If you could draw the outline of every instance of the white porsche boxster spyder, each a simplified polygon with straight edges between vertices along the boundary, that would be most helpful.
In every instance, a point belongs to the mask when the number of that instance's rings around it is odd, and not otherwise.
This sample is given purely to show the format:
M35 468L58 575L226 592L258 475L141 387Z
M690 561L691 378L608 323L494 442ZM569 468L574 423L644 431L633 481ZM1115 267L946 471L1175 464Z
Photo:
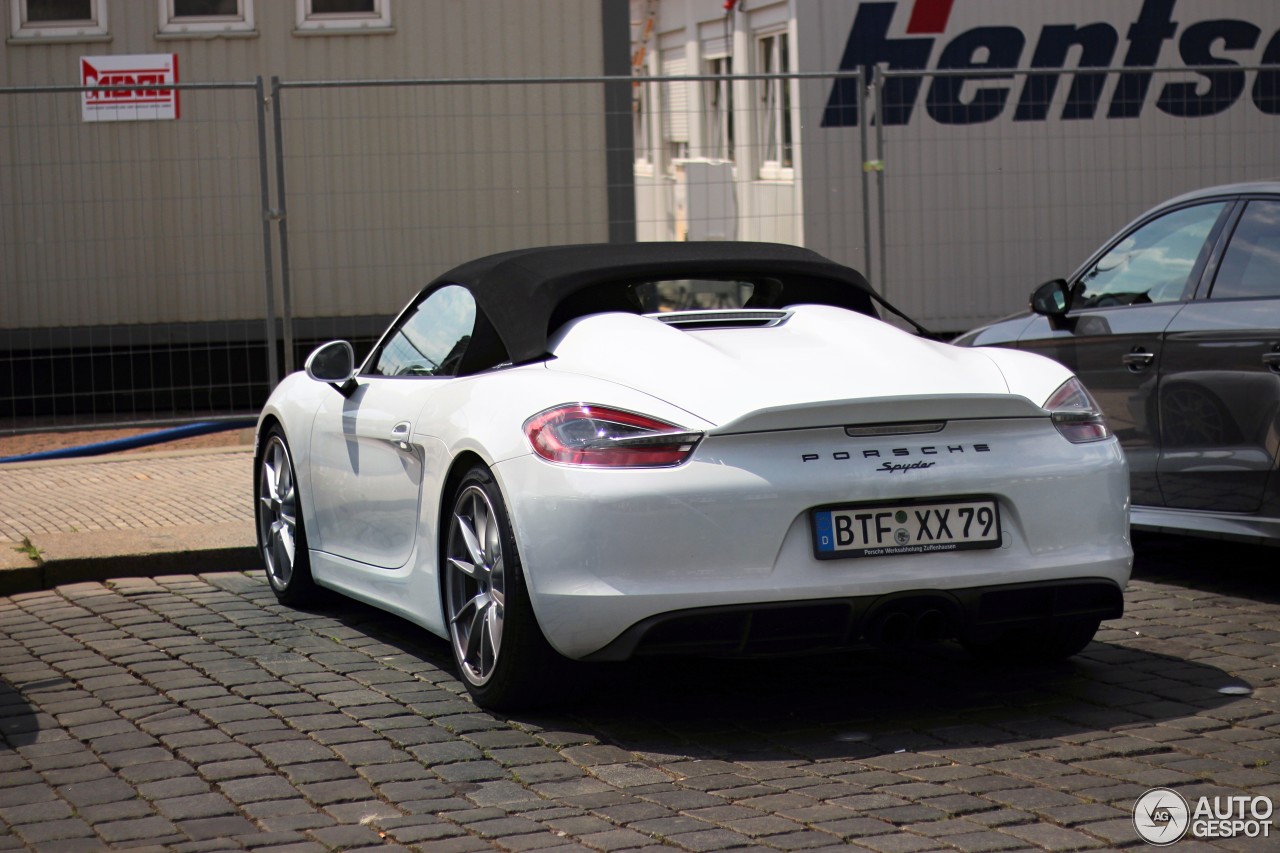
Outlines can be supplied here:
M650 654L754 655L957 639L981 657L1014 660L1062 658L1083 650L1104 619L1118 617L1133 558L1128 535L1128 474L1123 453L1086 388L1061 365L1036 355L1010 350L954 348L881 321L886 304L859 273L803 248L736 242L567 246L513 251L466 263L432 281L406 307L359 366L348 342L326 343L274 390L259 420L255 460L256 527L270 585L283 603L300 603L320 585L390 611L450 640L462 679L478 704L494 708L548 700L564 659L609 661Z

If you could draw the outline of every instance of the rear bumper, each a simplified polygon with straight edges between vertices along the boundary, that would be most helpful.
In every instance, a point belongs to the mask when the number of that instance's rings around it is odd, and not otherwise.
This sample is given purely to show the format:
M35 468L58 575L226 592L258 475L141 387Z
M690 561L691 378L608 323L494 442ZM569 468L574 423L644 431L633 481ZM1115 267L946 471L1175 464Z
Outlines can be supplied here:
M875 596L702 608L655 615L630 626L608 645L585 659L595 661L615 661L643 655L694 654L753 656L820 651L871 645L893 645L961 638L990 642L1006 630L1024 627L1047 628L1058 621L1117 618L1123 614L1123 593L1117 582L1102 577L1077 580L1012 584L952 590L914 590Z
M1117 441L1071 446L1046 418L951 422L922 446L903 441L909 455L901 456L889 440L851 439L841 427L706 438L689 464L667 469L591 469L554 465L531 454L497 463L493 470L506 497L535 615L546 638L562 655L577 659L598 655L632 627L670 614L739 607L766 613L779 604L872 600L891 595L939 593L1102 578L1121 589L1132 568L1132 552L1128 538L1128 472ZM813 507L969 495L992 496L999 504L1002 541L992 549L823 560L815 557L810 511ZM918 468L885 472L884 459L928 463Z

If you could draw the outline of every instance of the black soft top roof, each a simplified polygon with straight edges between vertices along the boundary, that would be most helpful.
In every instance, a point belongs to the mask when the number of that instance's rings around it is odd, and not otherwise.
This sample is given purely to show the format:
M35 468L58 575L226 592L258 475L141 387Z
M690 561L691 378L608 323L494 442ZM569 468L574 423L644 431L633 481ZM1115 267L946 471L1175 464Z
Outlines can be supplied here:
M497 364L489 358L499 340L508 359L518 364L546 356L548 336L557 328L574 317L607 311L639 312L631 286L640 282L688 278L725 279L769 284L756 289L749 307L777 308L804 303L831 304L877 317L873 302L879 300L862 274L807 249L783 244L726 241L722 242L650 242L623 244L589 244L523 249L491 255L462 264L431 281L424 294L446 284L464 285L475 297L480 315L462 372L467 373Z

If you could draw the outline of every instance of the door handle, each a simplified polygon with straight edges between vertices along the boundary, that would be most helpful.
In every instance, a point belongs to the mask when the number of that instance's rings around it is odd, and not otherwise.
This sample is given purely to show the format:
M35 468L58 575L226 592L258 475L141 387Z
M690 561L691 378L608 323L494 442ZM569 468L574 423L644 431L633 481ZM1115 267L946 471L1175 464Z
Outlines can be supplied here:
M1131 371L1136 373L1141 371L1148 367L1153 361L1155 357L1154 353L1143 351L1134 351L1123 355L1121 361Z
M392 428L390 434L389 441L399 449L406 451L412 449L409 441L411 426L410 422L405 421L395 424Z
M1280 372L1280 352L1270 352L1262 355L1262 363L1270 370L1274 372Z

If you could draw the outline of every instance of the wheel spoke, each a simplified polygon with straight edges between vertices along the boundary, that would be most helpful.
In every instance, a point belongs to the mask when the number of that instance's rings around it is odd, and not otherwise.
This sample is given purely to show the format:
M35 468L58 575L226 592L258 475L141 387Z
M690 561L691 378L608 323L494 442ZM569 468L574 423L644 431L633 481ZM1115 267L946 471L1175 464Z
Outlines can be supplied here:
M281 541L286 551L289 560L290 568L296 559L296 548L294 530L292 525L282 520L279 531Z
M493 568L501 561L501 547L498 524L486 519L486 524L481 539L487 559L486 563Z
M455 521L469 555L473 564L479 566L484 565L484 555L475 531L470 520L460 514L455 516Z
M486 541L489 514L482 493L476 491L471 494L471 511L469 515L472 525L472 529L477 543L483 554L483 546Z
M273 448L272 457L272 463L270 467L272 481L273 495L279 499L282 495L282 484L286 476L284 470L288 464L284 449L282 444L277 443Z
M489 590L490 595L499 606L505 606L505 581L504 564L500 555L490 569L489 574L490 587Z
M271 568L273 574L281 585L287 585L292 572L293 558L293 550L292 543L284 534L283 526L278 523L272 525L270 535L271 539L272 563Z
M277 469L277 485L278 495L282 503L291 500L293 491L292 470L285 456L283 445L278 446L279 462Z
M504 623L501 607L496 604L487 608L485 621L488 637L495 659L501 646Z
M448 563L456 569L471 578L477 578L477 573L476 566L469 562L464 561L454 557L448 557Z
M262 466L262 481L264 496L264 500L273 499L278 499L277 482L278 478L275 467L277 462L274 446L270 453L264 456Z
M488 600L484 593L480 593L466 600L457 610L451 618L450 622L456 625L465 619L469 611L482 609Z
M477 653L481 652L481 647L484 633L483 629L485 618L485 614L490 605L486 596L485 601L476 605L467 629L465 660L469 662L475 660ZM479 674L484 675L483 667L476 667Z

